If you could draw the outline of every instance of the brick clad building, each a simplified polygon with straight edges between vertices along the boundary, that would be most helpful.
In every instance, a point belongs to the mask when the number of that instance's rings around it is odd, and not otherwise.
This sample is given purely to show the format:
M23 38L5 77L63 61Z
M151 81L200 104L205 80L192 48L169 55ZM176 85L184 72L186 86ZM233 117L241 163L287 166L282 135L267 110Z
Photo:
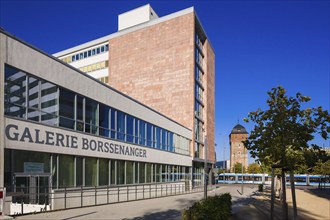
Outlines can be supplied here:
M139 8L129 11L118 16L118 32L55 54L55 56L96 78L125 94L137 100L191 130L193 134L190 145L190 152L192 159L192 173L203 173L204 162L206 157L209 166L213 165L215 161L214 135L215 57L214 51L193 7L165 16L159 17L149 4ZM158 131L151 127L150 134L159 139ZM201 175L196 175L195 184L202 183ZM207 136L207 148L204 143ZM96 52L99 47L99 53Z

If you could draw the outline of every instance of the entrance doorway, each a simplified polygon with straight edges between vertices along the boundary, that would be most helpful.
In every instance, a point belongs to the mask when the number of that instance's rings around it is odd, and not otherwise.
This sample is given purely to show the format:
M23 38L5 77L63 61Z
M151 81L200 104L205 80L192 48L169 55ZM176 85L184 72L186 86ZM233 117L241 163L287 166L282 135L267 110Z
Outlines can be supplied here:
M15 173L13 179L14 192L17 195L15 199L17 203L23 201L24 203L33 204L48 204L49 198L49 193L51 190L51 183L50 185L51 178L51 174L49 173L38 174L28 173Z

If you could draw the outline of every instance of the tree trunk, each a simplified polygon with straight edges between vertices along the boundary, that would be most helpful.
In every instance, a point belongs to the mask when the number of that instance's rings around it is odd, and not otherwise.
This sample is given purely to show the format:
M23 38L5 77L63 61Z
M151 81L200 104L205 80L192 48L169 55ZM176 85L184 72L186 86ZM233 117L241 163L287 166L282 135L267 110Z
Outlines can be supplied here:
M272 168L272 172L271 187L271 220L273 220L274 207L275 197L274 187L275 175L274 168Z
M286 187L285 172L282 167L282 174L281 172L282 176L282 219L284 220L288 220L288 212L286 200Z
M297 213L296 198L295 192L294 177L294 171L292 170L290 170L290 183L292 196L293 208L294 214L294 218L293 218L294 220L297 219Z

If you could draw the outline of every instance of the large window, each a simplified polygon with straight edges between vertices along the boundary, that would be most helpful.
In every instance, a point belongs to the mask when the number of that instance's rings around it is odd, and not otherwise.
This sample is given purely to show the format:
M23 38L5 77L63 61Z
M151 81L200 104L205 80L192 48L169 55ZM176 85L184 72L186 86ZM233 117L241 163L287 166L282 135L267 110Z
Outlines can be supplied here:
M86 98L85 101L86 102L85 106L85 132L95 134L97 134L98 130L98 123L97 125L98 119L98 104L96 101Z
M134 182L134 162L130 161L126 161L126 184L133 184Z
M109 176L109 160L107 159L99 159L99 186L109 185L108 184Z
M127 137L126 141L129 142L134 143L134 134L133 136L134 132L133 134L134 130L134 118L132 116L128 115L127 116L127 127L126 129Z
M108 106L101 104L99 104L99 135L106 137L110 137L110 108Z
M76 186L82 186L83 184L83 158L81 157L76 157Z
M145 165L147 165L143 162L139 162L139 183L145 183L146 179Z
M25 118L26 116L26 75L25 73L21 71L6 65L5 66L5 92L4 90L5 96L5 114L11 116L21 118Z
M62 127L73 129L74 129L74 125L75 121L74 122L75 98L75 94L72 92L62 88L60 88L59 105L59 117L60 115L59 125Z
M117 160L117 184L125 184L125 161L123 161L119 160L118 162Z
M189 141L183 142L186 146L173 144L173 139L179 136L163 128L161 128L106 105L63 88L14 68L5 64L5 114L8 116L16 117L34 121L45 124L67 128L78 131L116 139L130 143L135 143L140 145L178 153L182 154L189 155Z
M125 114L122 112L121 111L117 111L117 139L124 141L125 141Z
M85 186L97 186L97 178L98 174L97 169L97 158L86 157L85 160Z
M74 156L66 155L59 155L59 188L70 187L74 187Z

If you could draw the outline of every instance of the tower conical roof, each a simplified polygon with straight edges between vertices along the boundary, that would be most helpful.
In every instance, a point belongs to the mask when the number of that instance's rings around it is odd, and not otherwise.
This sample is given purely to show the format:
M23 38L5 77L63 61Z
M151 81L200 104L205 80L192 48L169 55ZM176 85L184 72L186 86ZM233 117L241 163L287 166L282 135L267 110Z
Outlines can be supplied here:
M238 124L232 129L231 134L248 134L248 132L246 131L245 127L241 126L243 125Z

